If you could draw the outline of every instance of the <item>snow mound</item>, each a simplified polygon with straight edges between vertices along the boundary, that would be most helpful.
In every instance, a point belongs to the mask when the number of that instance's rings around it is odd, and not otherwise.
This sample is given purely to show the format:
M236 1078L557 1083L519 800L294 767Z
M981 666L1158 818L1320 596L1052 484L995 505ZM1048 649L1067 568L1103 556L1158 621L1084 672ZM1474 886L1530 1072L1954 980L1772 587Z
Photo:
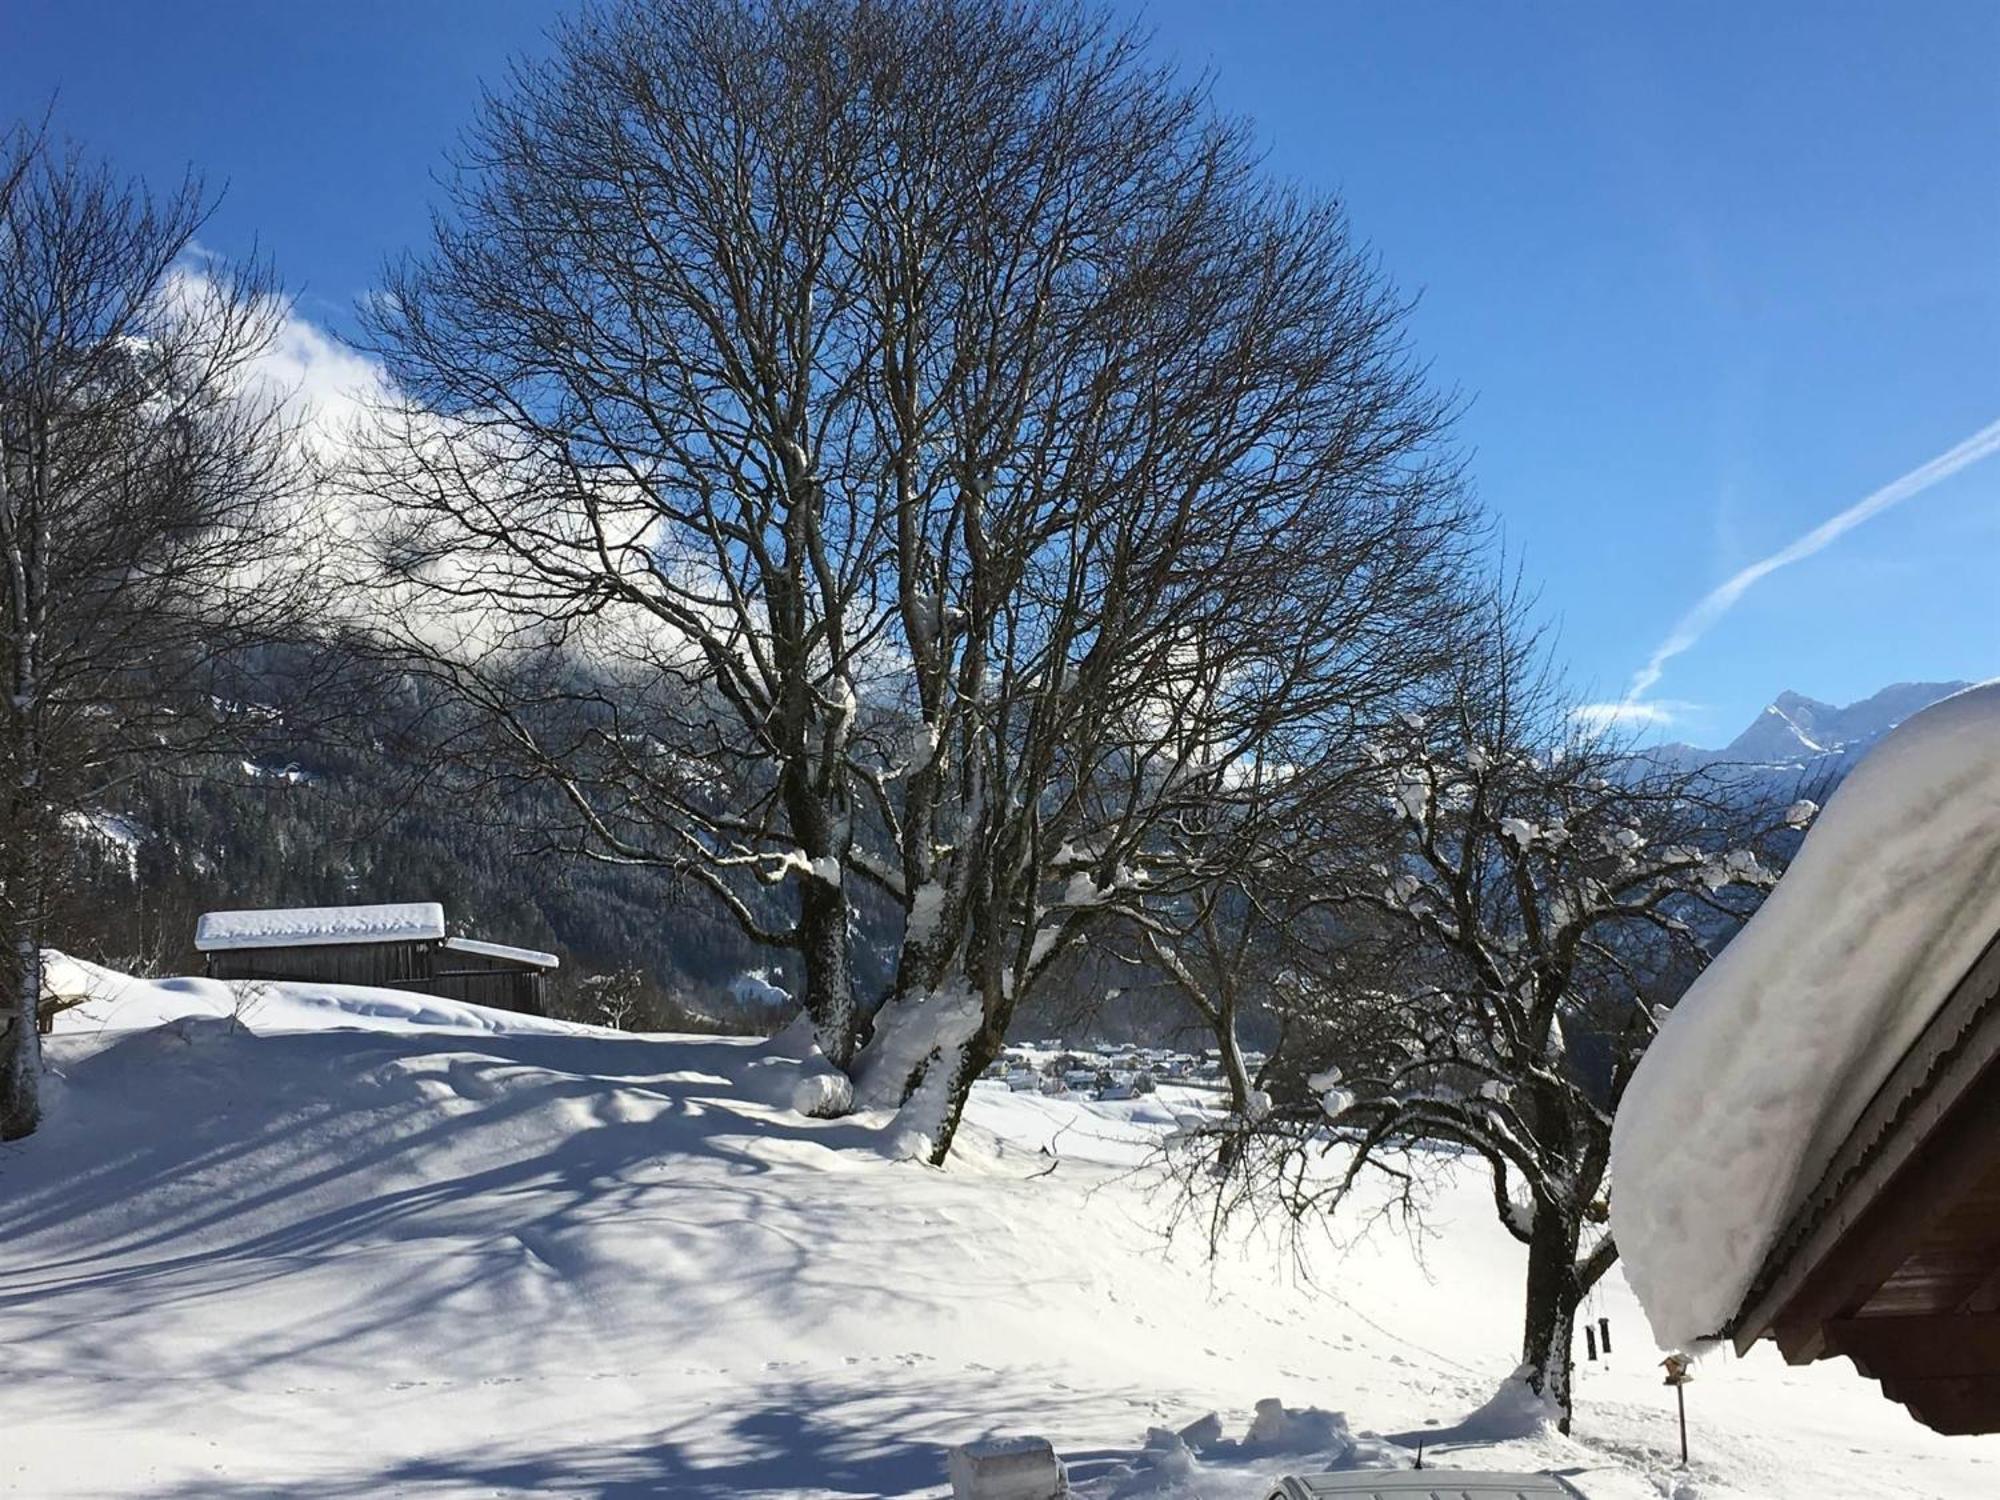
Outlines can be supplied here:
M1410 1468L1414 1454L1397 1444L1370 1433L1354 1433L1344 1413L1314 1407L1288 1408L1276 1397L1257 1401L1253 1418L1242 1439L1223 1439L1221 1418L1214 1412L1178 1430L1149 1428L1142 1449L1127 1457L1099 1463L1099 1469L1074 1487L1082 1500L1207 1500L1262 1499L1282 1473ZM1072 1463L1072 1476L1087 1466Z
M461 1032L491 1035L602 1035L599 1028L500 1010L458 1000L395 989L295 981L221 981L192 977L153 980L133 977L51 950L44 952L45 987L58 996L82 1001L56 1013L57 1035L134 1030L170 1024L192 1017L221 1018L259 1033L357 1029L392 1032Z
M1528 1385L1526 1367L1521 1367L1504 1380L1491 1398L1468 1416L1455 1431L1458 1436L1489 1442L1503 1442L1536 1436L1554 1425L1560 1414L1546 1398Z
M1624 1096L1614 1128L1612 1222L1626 1272L1662 1348L1688 1348L1722 1333L1741 1307L1773 1243L1889 1074L2000 927L2000 680L1943 700L1911 718L1886 738L1839 787L1764 907L1696 982L1664 1023Z
M833 1067L815 1044L801 1063L801 1074L792 1091L792 1107L800 1114L815 1118L834 1118L850 1113L854 1105L853 1084L845 1073Z

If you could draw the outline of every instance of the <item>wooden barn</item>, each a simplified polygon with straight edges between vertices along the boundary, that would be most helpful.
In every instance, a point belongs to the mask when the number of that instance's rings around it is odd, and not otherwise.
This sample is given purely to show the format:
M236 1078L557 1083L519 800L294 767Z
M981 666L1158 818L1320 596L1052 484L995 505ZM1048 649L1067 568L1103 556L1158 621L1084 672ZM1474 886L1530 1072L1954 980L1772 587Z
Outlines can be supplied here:
M2000 1433L2000 938L1996 938L1948 997L1880 1089L1777 1242L1730 1333L1740 1353L1769 1336L1792 1364L1843 1355L1927 1426L1945 1434Z
M559 964L554 954L447 935L441 903L421 903L209 912L199 918L194 941L210 977L225 980L311 981L385 987L435 995L518 1012L546 1014L549 977Z

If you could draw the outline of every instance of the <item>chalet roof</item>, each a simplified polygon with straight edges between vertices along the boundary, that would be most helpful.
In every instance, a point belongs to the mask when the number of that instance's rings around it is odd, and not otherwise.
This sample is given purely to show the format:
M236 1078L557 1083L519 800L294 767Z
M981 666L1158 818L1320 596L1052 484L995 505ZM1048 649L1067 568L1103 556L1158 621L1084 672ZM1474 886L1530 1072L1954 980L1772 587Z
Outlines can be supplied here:
M1921 1421L1941 1433L1962 1434L2000 1432L2000 939L1993 941L1878 1093L1771 1254L1731 1333L1740 1351L1769 1336L1792 1364L1842 1355Z
M559 961L556 955L538 950L532 950L462 937L453 937L445 940L443 947L452 951L511 961L529 966L552 969L558 967Z
M446 936L442 905L436 902L403 903L302 908L217 911L203 914L196 925L195 948L203 952L280 947L303 947L344 944L436 941Z
M1780 1243L1792 1238L1861 1131L1866 1139L1879 1101L1915 1084L1891 1080L1921 1045L2000 928L2000 681L1945 699L1905 722L1870 753L1836 791L1766 903L1667 1015L1621 1100L1613 1131L1611 1219L1625 1272L1663 1348L1691 1348L1736 1326Z
M1768 1254L1730 1332L1743 1348L1767 1330L1777 1311L1844 1231L1885 1191L1895 1173L1917 1154L1954 1108L2000 1061L2000 934L1992 942L1876 1094L1813 1189L1796 1208Z

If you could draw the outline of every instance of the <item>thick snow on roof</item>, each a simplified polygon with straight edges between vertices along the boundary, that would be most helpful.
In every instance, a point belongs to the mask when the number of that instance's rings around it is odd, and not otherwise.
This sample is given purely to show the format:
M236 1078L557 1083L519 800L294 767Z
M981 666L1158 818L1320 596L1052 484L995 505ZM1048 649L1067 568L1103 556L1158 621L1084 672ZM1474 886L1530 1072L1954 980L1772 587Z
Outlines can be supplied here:
M1880 1086L2000 928L2000 680L1943 700L1908 720L1882 742L1840 786L1763 908L1697 981L1663 1025L1623 1098L1614 1128L1612 1224L1625 1268L1663 1348L1685 1347L1721 1333L1738 1311L1786 1222L1815 1185Z
M462 937L454 937L446 940L443 946L448 950L507 960L543 968L556 968L560 962L555 954Z
M442 904L435 902L309 908L207 912L198 919L194 946L201 952L281 946L436 940L445 937Z

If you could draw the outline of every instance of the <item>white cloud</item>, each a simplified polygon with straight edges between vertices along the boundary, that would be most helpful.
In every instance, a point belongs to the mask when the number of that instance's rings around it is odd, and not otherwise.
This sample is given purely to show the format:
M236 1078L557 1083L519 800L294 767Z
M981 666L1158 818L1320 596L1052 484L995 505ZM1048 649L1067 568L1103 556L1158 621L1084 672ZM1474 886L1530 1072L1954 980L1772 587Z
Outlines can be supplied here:
M1630 729L1669 726L1697 705L1674 701L1660 700L1645 702L1627 700L1580 705L1572 710L1571 717L1592 731L1600 733L1618 728Z
M256 363L256 373L303 414L310 432L321 442L338 445L372 406L391 397L391 387L384 369L374 360L345 346L290 307L286 308L271 346Z

